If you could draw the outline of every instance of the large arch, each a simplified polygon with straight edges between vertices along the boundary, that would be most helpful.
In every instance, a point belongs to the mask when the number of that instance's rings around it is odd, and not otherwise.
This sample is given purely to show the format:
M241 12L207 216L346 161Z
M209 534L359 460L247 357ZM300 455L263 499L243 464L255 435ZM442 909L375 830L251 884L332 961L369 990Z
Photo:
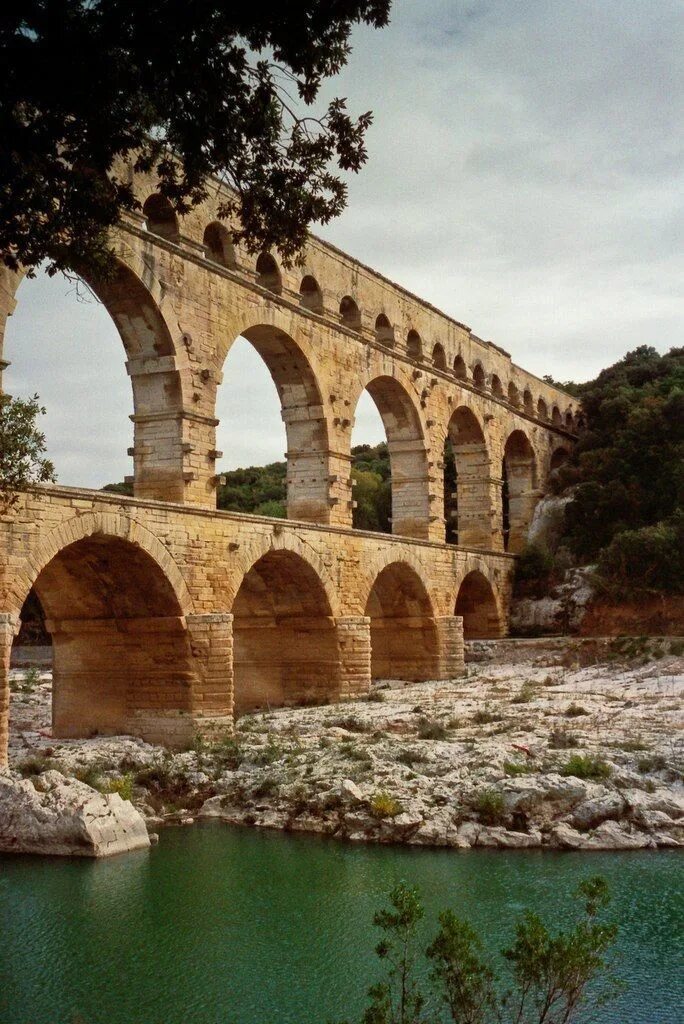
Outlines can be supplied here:
M460 406L453 413L449 422L446 442L451 445L455 475L455 488L453 479L446 478L447 491L445 505L450 524L449 535L450 539L462 546L492 548L492 489L490 459L483 428L474 412L466 406Z
M270 551L258 558L244 576L233 603L233 641L234 705L236 714L263 707L327 702L337 696L339 688L339 653L336 626L325 589L315 570L302 556L286 549Z
M392 678L412 681L419 681L440 678L439 643L432 604L427 590L418 573L405 561L395 561L384 567L375 578L366 603L365 613L370 619L371 649L371 678L376 679Z
M196 667L184 617L187 592L141 544L114 533L85 529L81 537L60 547L51 557L46 557L58 538L58 530L33 562L44 562L33 579L31 591L44 611L46 627L51 636L53 655L53 734L57 737L133 734L149 741L178 746L192 739L192 693ZM60 535L69 538L68 523Z
M392 533L398 535L427 538L429 530L429 493L427 449L420 417L409 393L399 381L390 376L378 376L364 386L376 405L383 423L387 439L390 462L392 499Z
M504 635L504 627L493 588L489 580L480 570L474 569L465 576L459 588L455 604L454 615L463 617L463 635L465 640L476 639L498 638Z
M241 336L249 342L263 360L274 382L279 397L287 441L287 518L327 524L330 518L328 452L328 425L324 414L322 397L315 372L303 351L291 336L279 328L268 324L258 324L241 331Z
M121 259L115 257L112 272L107 278L98 277L85 270L76 267L73 275L80 278L111 317L122 342L126 357L125 368L131 381L134 431L133 446L130 453L134 459L134 492L136 497L180 501L185 497L182 464L182 444L180 416L183 406L182 386L176 358L176 347L167 322L154 295L139 274L145 274L145 266L131 253L139 273ZM158 364L161 357L163 364L156 373L150 373L151 362ZM85 359L96 359L96 349L83 354ZM14 275L15 289L20 287L23 275Z
M537 489L537 469L534 451L526 434L518 428L510 434L504 447L503 470L503 523L504 549L518 554L524 547L535 506L539 496Z

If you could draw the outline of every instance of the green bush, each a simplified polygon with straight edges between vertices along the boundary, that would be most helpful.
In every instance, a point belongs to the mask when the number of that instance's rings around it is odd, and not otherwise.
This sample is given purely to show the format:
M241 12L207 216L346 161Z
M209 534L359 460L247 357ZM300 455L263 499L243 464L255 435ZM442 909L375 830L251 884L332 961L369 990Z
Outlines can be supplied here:
M122 800L132 801L133 792L133 775L128 773L119 777L107 781L105 788L105 792L110 793L118 793Z
M665 769L667 765L666 759L661 755L653 755L641 758L637 762L637 768L640 773L647 774Z
M429 740L445 740L448 735L448 731L443 723L435 719L424 717L418 721L418 738Z
M550 552L540 545L531 542L526 545L516 561L515 576L516 582L524 583L542 581L547 580L554 570L554 559Z
M399 801L385 791L380 791L372 797L370 804L370 809L373 816L380 819L396 816L402 812L402 807Z
M396 757L397 762L411 768L415 765L428 762L429 759L422 751L409 748L405 748L398 753Z
M26 778L39 775L48 770L62 770L61 766L58 761L48 756L39 753L27 757L16 765L16 769L22 776Z
M506 817L503 795L496 790L486 789L481 791L476 796L472 804L473 808L477 813L480 819L484 824L493 825L502 824Z
M684 515L681 511L669 520L635 530L627 530L617 533L607 548L602 551L598 560L598 574L600 579L613 586L617 585L625 595L630 596L646 591L673 593L684 593Z
M572 776L581 779L606 779L610 777L612 773L612 769L610 765L597 756L574 754L560 769L560 774L564 776Z
M572 718L590 715L590 712L582 706L574 702L572 702L564 712L565 717Z
M530 774L535 771L535 767L526 762L518 762L504 761L503 766L504 771L507 776L514 777Z

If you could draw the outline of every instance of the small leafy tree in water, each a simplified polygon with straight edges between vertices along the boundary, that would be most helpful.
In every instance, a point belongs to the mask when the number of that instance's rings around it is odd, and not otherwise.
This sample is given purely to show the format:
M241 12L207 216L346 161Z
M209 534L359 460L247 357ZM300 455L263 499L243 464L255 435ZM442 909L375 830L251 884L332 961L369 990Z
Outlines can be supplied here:
M375 950L390 966L385 980L369 988L369 1004L362 1017L362 1024L426 1024L445 1019L460 1024L571 1024L586 1006L589 985L593 1009L599 1008L616 995L617 987L611 974L603 986L591 984L608 971L608 953L618 933L615 925L598 920L598 913L608 905L608 887L600 876L581 882L576 896L584 903L582 916L574 925L553 934L538 915L527 911L516 924L513 943L501 952L508 969L503 976L494 969L478 935L469 924L448 909L439 915L439 931L425 952L429 962L429 997L425 996L416 977L415 938L423 912L417 891L400 882L389 894L391 907L376 914L373 920L386 934Z
M55 477L53 464L44 455L46 448L44 434L36 427L37 416L45 414L45 409L40 406L37 394L27 399L13 398L8 395L0 395L0 512L6 512L18 501L18 492L29 488L36 484L54 481Z

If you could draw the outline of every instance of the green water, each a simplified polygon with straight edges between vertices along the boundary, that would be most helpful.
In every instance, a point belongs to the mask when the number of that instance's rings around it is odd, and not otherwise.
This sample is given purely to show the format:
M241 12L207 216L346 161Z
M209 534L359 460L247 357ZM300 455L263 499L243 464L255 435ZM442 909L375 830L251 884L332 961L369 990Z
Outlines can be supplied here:
M164 831L158 848L102 862L40 858L0 857L0 1023L5 1024L69 1024L78 1015L87 1024L254 1024L324 1022L357 1013L378 967L371 951L377 936L369 920L391 882L403 877L421 887L427 911L426 938L438 909L449 903L467 915L500 947L510 935L509 915L528 905L560 924L571 904L570 894L581 877L598 871L608 877L614 893L614 911L621 923L620 973L630 987L620 1002L601 1012L601 1024L680 1024L684 1020L683 905L684 858L675 852L608 854L544 854L528 852L446 851L350 845L305 837L231 829L221 825Z

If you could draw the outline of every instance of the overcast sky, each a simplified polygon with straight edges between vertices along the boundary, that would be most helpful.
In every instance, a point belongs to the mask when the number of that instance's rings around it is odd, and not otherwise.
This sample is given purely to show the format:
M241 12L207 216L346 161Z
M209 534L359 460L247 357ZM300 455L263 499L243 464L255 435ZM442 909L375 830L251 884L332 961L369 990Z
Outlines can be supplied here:
M511 351L514 360L536 373L585 380L638 344L649 343L662 350L682 343L684 104L684 3L676 0L395 0L391 26L379 32L359 28L348 67L330 87L330 95L347 95L351 111L375 110L375 122L368 136L369 163L350 183L349 207L339 220L317 233ZM70 285L44 279L22 284L7 334L7 390L17 395L38 391L49 410L44 425L61 482L97 486L130 473L131 399L121 344L105 310L78 302ZM281 459L286 443L273 384L250 346L242 341L230 355L219 404L219 446L226 454L223 469ZM378 419L367 404L359 413L354 442L380 439Z

